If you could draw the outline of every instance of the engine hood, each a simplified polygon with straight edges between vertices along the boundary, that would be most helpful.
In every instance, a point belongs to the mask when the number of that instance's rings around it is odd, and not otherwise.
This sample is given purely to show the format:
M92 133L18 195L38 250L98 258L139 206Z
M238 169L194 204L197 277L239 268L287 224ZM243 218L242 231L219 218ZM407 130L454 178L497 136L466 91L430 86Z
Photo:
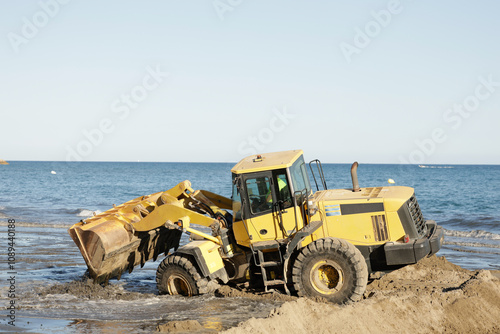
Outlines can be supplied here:
M410 187L398 186L391 186L387 187L371 187L361 188L361 191L357 192L353 192L352 189L335 189L320 191L313 194L312 201L315 202L337 202L348 203L371 202L384 202L387 211L395 211L414 194L414 189Z

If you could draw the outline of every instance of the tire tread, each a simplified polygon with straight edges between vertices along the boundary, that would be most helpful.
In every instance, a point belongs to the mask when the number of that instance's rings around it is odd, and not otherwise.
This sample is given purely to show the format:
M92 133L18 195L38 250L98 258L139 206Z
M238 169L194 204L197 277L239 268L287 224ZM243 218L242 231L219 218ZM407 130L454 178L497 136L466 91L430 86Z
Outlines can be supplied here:
M162 261L158 267L156 274L156 281L158 290L160 294L168 294L168 289L165 285L164 275L166 274L167 269L171 266L176 266L180 268L188 274L192 278L195 283L195 287L193 295L203 294L208 293L214 291L218 284L209 284L210 280L201 276L197 267L193 262L194 260L185 256L186 255L180 254L175 253L168 256Z
M320 256L335 253L341 258L345 259L348 265L352 270L352 286L348 287L348 290L344 291L345 296L336 293L330 296L320 294L316 292L316 295L324 297L329 300L338 303L346 303L358 301L362 298L366 288L368 277L368 272L365 260L360 251L353 245L347 241L342 239L328 237L314 241L301 250L292 267L292 275L293 290L300 296L311 296L311 293L308 293L304 285L304 280L309 278L303 277L303 271L309 259L315 256Z

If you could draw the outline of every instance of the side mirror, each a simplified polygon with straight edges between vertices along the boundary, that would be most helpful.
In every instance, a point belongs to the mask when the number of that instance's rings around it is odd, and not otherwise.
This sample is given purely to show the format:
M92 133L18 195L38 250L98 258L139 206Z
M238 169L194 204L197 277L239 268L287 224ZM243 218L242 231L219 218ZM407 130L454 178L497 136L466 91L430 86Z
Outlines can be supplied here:
M238 195L241 191L240 192L241 186L241 178L239 177L235 177L233 180L233 185L236 185Z
M276 209L276 210L280 212L285 211L284 202L285 201L280 200L278 201L274 204Z

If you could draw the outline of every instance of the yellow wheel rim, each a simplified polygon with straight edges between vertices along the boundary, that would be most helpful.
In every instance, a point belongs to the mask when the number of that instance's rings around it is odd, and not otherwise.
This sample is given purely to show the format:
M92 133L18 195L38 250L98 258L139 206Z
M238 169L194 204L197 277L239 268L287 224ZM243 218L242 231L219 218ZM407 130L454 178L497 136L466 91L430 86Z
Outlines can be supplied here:
M321 294L329 295L338 292L342 287L344 283L344 278L343 271L337 263L333 261L329 260L322 260L314 264L310 272L310 281L314 289Z
M169 276L167 282L168 291L170 295L175 295L179 294L185 296L192 296L193 294L192 290L190 286L185 277L184 277L180 275L172 274L174 275Z

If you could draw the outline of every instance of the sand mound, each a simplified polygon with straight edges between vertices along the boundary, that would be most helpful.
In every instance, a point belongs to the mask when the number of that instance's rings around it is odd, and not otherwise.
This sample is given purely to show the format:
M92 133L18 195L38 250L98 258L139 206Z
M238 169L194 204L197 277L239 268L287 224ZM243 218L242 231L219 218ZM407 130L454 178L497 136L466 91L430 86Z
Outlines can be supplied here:
M204 330L204 329L198 321L194 320L187 320L183 321L172 321L165 324L161 324L157 326L156 331L159 332L173 333L192 332L198 332Z
M104 299L111 300L128 300L145 299L154 296L153 294L149 294L136 292L125 291L121 285L110 284L106 286L102 286L94 283L92 279L84 279L82 280L77 280L65 283L61 283L46 287L36 288L36 291L39 296L44 297L48 295L63 294L69 294L83 299L94 300Z
M241 297L256 300L262 300L285 301L292 301L297 299L297 297L287 295L280 292L275 292L265 293L261 291L247 290L249 291L235 289L235 288L226 285L222 285L217 289L215 290L214 295L220 298L237 297Z
M321 303L302 298L287 302L275 310L265 319L250 319L224 333L288 333L296 332L307 333L479 333L500 333L500 280L488 271L469 271L452 264L443 257L434 256L423 260L415 265L406 267L376 279L368 285L364 300L344 306Z

